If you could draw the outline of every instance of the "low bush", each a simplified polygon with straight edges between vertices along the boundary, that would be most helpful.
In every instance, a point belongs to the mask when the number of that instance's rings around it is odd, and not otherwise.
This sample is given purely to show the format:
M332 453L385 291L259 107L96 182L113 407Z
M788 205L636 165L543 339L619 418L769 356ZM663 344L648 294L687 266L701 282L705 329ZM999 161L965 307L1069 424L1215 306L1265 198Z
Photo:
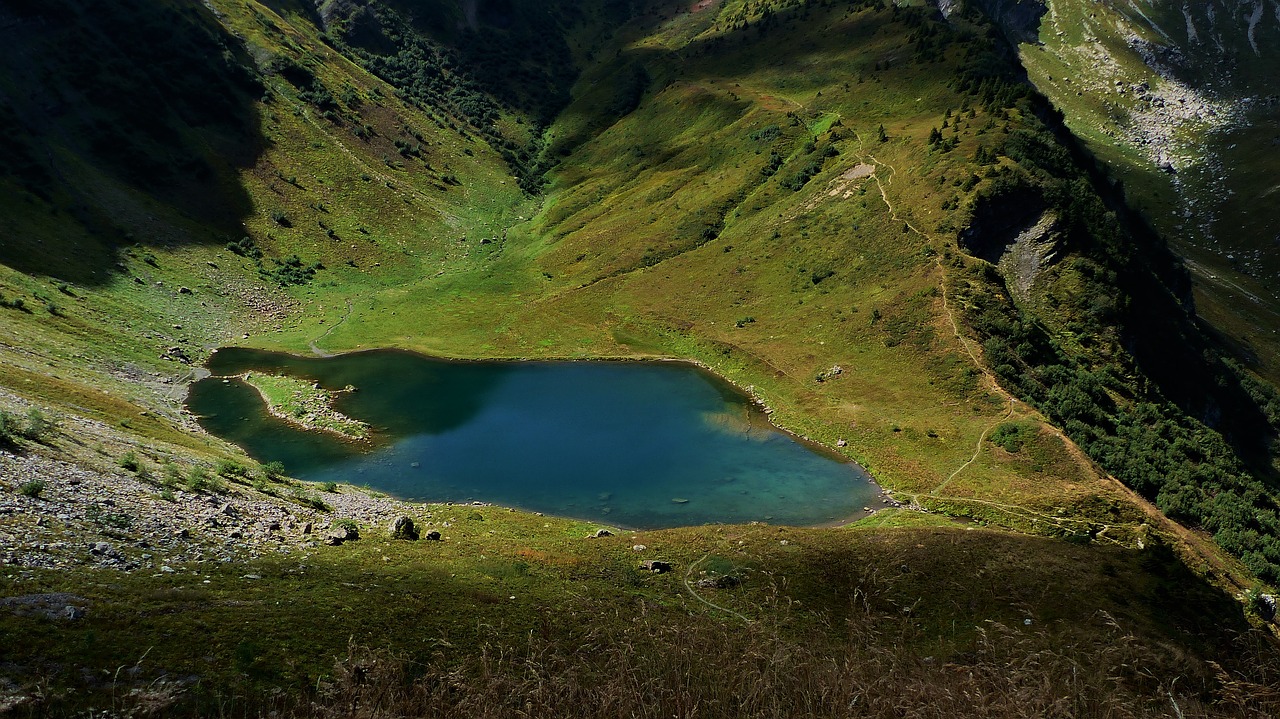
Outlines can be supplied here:
M41 480L32 480L21 485L18 490L19 494L31 498L39 498L47 486L45 482Z
M138 457L134 451L129 451L124 455L122 456L118 462L118 466L130 472L137 472L141 466Z

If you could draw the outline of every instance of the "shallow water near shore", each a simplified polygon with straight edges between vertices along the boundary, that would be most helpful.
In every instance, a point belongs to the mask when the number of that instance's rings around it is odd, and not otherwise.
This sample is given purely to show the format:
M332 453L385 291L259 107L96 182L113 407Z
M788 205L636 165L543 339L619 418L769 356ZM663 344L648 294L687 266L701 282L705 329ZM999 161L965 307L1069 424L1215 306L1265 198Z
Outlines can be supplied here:
M858 466L774 428L746 394L689 364L669 362L462 362L438 360L408 352L381 350L319 359L243 349L223 349L208 364L213 376L192 385L187 404L208 431L242 447L259 462L281 461L291 476L319 482L331 481L365 485L403 499L436 502L480 501L633 528L655 528L758 520L791 525L823 524L854 517L880 493ZM306 431L270 414L256 390L231 376L252 370L316 380L324 389L358 388L336 396L335 409L374 427L374 443L352 442L322 431Z

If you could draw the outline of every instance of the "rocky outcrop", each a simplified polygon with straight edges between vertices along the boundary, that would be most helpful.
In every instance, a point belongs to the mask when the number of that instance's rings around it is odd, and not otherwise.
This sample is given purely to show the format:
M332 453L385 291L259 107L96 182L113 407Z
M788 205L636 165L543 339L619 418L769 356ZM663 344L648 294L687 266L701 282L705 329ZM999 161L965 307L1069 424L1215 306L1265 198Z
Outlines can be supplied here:
M1018 301L1025 302L1030 301L1030 293L1036 279L1044 269L1054 262L1060 238L1059 219L1053 212L1045 212L1034 224L1022 230L1007 247L997 264L1011 293Z
M1010 192L1006 195L981 201L969 225L959 236L960 244L967 252L998 267L1012 295L1020 302L1028 301L1035 282L1045 268L1055 261L1062 236L1058 214L1045 207L1043 200L1030 190Z
M999 26L1014 43L1038 43L1041 21L1044 15L1048 12L1046 0L969 0L970 4L979 8ZM937 5L944 16L949 16L961 7L959 0L936 0Z
M1022 233L1039 222L1048 207L1038 192L1029 187L1020 187L995 196L982 197L975 206L968 226L959 233L959 244L966 253L996 265Z

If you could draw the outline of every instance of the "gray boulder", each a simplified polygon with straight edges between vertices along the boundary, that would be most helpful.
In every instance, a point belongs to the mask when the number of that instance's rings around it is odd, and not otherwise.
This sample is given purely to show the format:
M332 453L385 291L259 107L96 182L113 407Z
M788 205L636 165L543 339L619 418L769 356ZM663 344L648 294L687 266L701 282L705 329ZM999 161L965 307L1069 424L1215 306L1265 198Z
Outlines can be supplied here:
M640 570L648 571L659 574L670 572L673 568L671 564L663 560L644 560L640 565Z
M398 539L414 541L420 539L420 534L411 517L406 516L401 516L394 519L391 523L389 529L392 539Z
M359 539L359 532L357 528L351 525L338 524L333 526L325 537L324 543L331 546L336 546L348 541L354 541Z

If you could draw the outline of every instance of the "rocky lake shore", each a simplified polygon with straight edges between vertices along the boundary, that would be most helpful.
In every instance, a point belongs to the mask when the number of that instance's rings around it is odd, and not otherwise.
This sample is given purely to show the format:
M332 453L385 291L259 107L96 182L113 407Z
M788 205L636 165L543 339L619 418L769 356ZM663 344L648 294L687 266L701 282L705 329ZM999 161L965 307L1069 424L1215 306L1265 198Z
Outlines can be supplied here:
M366 533L389 533L395 520L408 516L427 532L433 527L448 528L449 521L435 521L429 506L402 502L349 486L317 495L329 511L229 484L222 492L199 492L175 488L165 492L162 486L125 472L108 473L33 454L22 455L0 450L0 574L17 583L36 569L64 569L78 567L129 572L198 573L212 563L229 563L308 551L325 542L334 529L354 525Z

